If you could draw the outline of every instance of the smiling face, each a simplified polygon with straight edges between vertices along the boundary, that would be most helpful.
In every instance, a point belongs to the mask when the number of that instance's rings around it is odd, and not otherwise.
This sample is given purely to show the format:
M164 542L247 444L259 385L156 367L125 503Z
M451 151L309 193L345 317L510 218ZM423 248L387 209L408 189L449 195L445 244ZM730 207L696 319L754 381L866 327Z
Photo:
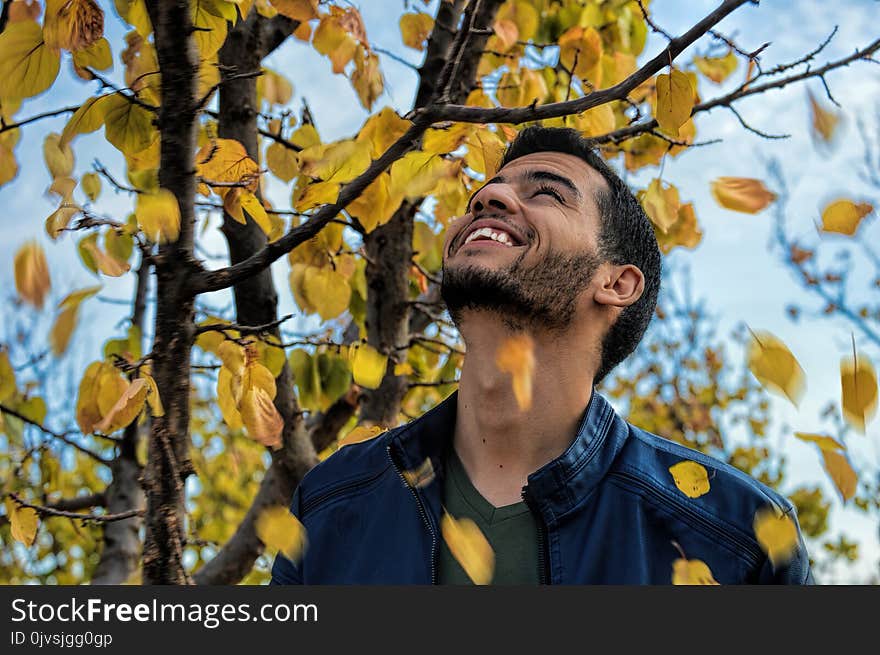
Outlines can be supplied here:
M597 191L607 189L605 179L578 156L546 150L513 159L471 197L467 213L448 226L444 248L441 294L455 323L460 324L464 310L487 311L500 315L508 326L516 329L535 328L562 330L572 323L581 294L588 288L601 261L597 255L600 218L595 196Z

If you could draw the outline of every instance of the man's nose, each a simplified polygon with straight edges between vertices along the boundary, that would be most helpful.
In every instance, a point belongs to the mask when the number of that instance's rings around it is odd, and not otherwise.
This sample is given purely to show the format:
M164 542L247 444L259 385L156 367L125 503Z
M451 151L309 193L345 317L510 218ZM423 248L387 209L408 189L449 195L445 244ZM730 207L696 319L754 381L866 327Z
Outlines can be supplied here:
M510 213L515 211L518 204L518 199L513 189L510 185L502 183L493 183L484 187L477 192L473 198L471 208L471 214L490 213L494 210L500 211L506 213Z

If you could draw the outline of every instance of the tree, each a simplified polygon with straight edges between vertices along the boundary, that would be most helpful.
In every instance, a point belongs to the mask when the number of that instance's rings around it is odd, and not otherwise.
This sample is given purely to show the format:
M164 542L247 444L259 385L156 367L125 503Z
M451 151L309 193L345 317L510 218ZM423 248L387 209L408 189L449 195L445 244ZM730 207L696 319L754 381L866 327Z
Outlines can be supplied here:
M63 417L45 413L47 387L28 377L26 367L44 356L10 340L0 359L0 407L7 449L0 461L9 532L21 542L39 541L30 575L43 579L217 584L259 579L253 563L273 541L275 508L285 506L302 475L341 444L365 438L427 410L452 390L462 354L456 334L442 315L438 282L443 231L521 127L531 122L575 126L629 171L655 166L696 146L697 122L714 107L733 111L742 99L823 75L876 53L879 40L823 67L802 69L808 59L763 71L758 50L747 51L714 27L747 0L726 0L677 38L664 33L640 1L443 0L433 14L406 10L398 19L405 44L425 53L413 108L404 116L382 107L345 139L323 143L308 106L298 119L290 109L291 83L262 62L279 47L313 48L329 58L333 72L348 77L363 107L372 112L384 89L379 57L354 6L310 0L117 0L114 9L126 24L123 80L107 74L115 45L103 37L105 11L92 0L38 3L6 0L0 26L0 184L13 184L19 168L14 147L21 131L44 119L70 114L62 133L45 137L44 156L60 206L46 221L47 235L61 246L75 233L80 261L100 278L133 277L131 312L126 335L106 342L102 358L79 371L75 407L69 393ZM696 246L700 234L693 207L658 176L640 193L665 251ZM40 311L52 285L43 247L27 241L13 262L19 299ZM286 334L271 266L286 255L290 264L290 288L302 314L319 316L327 329L304 335ZM85 84L82 103L37 114L23 112L30 99L51 89L64 57ZM78 181L72 177L77 140L103 127L105 139L124 156L124 170L111 170L99 163ZM756 212L774 199L759 180L717 180L714 191L723 206ZM80 306L101 290L78 289L60 301L48 342L54 357L67 351ZM218 269L200 245L197 211L220 217L228 251ZM127 218L100 212L99 192L104 183L131 196L133 211ZM745 81L731 92L704 100L697 92L700 78L719 82L743 64ZM291 187L291 208L273 208L262 191L268 172ZM692 405L679 417L681 434L713 435L700 406ZM690 45L706 41L723 51L675 64ZM233 311L208 307L207 295L231 288ZM651 59L642 56L650 32L664 45ZM69 451L78 459L72 469L50 470ZM10 579L22 579L14 557L3 565ZM642 392L623 389L637 414ZM56 537L38 521L65 526ZM77 429L53 430L74 415Z

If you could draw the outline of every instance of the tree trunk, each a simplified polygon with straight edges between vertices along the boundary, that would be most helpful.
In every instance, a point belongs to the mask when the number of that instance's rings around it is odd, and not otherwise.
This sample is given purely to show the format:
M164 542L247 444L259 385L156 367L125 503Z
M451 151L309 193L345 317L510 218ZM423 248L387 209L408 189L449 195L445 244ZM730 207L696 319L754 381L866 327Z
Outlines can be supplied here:
M165 411L164 416L153 418L145 475L147 507L143 565L144 584L181 584L189 582L182 559L185 536L185 479L193 470L188 458L190 406L190 357L195 334L194 321L194 296L187 282L199 266L192 257L196 184L194 159L197 131L196 85L199 59L193 38L189 2L185 0L151 0L147 5L154 32L155 45L162 78L162 101L158 123L161 138L160 185L174 194L180 207L180 233L178 241L160 246L156 263L157 295L152 369Z

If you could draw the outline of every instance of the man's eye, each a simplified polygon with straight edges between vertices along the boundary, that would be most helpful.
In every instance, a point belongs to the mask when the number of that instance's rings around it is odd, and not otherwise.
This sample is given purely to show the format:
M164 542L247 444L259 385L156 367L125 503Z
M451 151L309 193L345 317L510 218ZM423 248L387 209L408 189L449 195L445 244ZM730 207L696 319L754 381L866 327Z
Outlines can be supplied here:
M554 189L551 187L543 186L538 188L535 192L532 197L544 194L549 195L562 204L564 201L561 195Z

